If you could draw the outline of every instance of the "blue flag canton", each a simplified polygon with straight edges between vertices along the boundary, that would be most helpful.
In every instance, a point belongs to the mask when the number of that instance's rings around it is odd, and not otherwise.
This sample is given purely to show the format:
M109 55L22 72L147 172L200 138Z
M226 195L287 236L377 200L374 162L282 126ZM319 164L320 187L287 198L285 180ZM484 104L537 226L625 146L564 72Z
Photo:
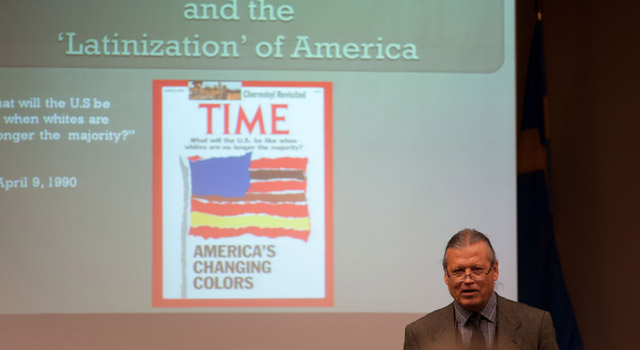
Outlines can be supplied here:
M191 180L191 191L192 195L207 196L216 195L231 198L244 196L248 190L250 185L250 174L249 169L251 161L251 153L248 153L243 156L190 160Z

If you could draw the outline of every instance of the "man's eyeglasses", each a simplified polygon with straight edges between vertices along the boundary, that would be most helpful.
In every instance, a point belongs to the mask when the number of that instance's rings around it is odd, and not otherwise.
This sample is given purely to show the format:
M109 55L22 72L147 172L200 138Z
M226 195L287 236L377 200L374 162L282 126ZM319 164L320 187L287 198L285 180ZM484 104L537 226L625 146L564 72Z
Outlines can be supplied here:
M476 281L480 281L485 279L492 269L494 264L492 263L489 269L487 270L483 268L475 267L471 268L471 273L466 275L466 269L457 269L449 273L447 270L447 276L455 281L460 282L465 281L468 275L471 280Z

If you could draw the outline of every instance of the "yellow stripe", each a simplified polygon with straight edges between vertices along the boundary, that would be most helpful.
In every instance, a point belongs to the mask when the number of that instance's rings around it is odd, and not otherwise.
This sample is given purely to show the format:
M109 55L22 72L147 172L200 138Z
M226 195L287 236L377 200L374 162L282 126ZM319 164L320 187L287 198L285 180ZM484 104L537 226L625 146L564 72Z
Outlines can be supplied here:
M239 228L253 226L264 228L282 228L298 230L310 230L309 218L284 218L267 215L259 215L227 216L218 216L205 214L197 212L191 212L191 225L196 227L201 226L206 226L224 228Z

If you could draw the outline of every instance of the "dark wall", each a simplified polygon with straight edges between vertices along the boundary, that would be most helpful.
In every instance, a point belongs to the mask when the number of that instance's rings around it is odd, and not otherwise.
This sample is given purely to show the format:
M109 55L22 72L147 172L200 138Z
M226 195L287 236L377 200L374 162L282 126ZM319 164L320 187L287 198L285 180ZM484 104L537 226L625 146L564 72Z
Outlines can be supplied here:
M640 276L637 272L640 258L640 139L640 2L628 1L613 2L566 0L547 1L542 3L547 71L551 136L552 170L555 232L565 278L586 350L637 348L637 338L640 327ZM536 17L533 0L519 1L517 11L518 105L521 110L525 74L530 41Z

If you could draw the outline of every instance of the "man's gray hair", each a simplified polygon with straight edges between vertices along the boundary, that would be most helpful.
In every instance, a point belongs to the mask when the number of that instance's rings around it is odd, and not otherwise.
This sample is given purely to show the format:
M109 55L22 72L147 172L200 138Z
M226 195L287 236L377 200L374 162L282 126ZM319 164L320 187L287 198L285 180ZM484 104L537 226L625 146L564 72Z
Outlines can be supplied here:
M445 250L445 254L443 260L443 267L445 272L447 272L447 265L446 254L447 250L451 248L460 249L464 248L475 243L482 242L486 243L489 249L489 260L492 266L496 260L495 252L490 241L488 237L482 233L474 229L467 228L460 231L453 236L448 242Z

